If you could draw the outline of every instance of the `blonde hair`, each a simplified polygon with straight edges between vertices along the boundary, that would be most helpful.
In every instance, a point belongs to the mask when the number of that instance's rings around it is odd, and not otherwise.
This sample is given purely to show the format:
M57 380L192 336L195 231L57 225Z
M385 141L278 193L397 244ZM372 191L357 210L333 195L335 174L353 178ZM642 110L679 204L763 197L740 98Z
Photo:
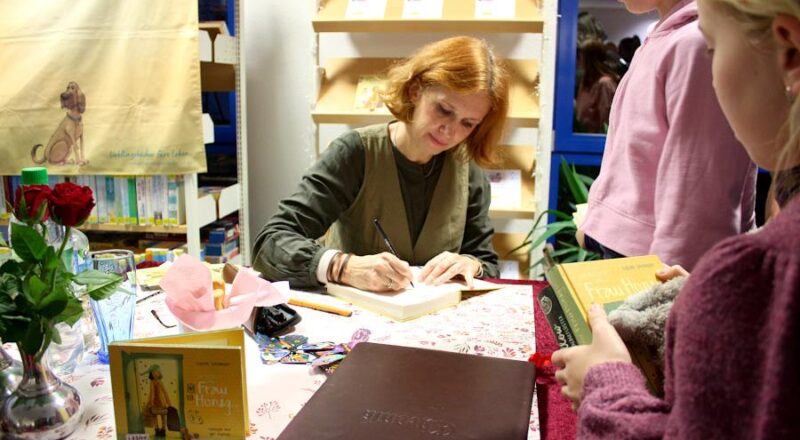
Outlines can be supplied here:
M493 163L495 146L500 142L505 124L508 107L508 72L503 62L498 59L485 41L470 37L461 36L446 39L431 43L423 47L410 57L391 67L387 75L387 85L381 96L386 106L397 119L406 123L411 122L415 108L414 104L410 97L410 92L413 86L418 86L422 89L433 86L441 86L462 94L473 94L486 91L490 101L490 109L484 118L462 144L467 157L482 165Z
M714 2L724 8L731 16L742 24L755 45L773 44L772 24L775 17L779 15L786 15L795 17L800 20L800 3L796 0L701 0ZM800 191L800 173L793 172L791 168L800 165L800 101L799 97L794 97L791 106L788 118L783 127L780 138L787 140L777 159L774 176L776 183L776 192L784 194L786 200Z

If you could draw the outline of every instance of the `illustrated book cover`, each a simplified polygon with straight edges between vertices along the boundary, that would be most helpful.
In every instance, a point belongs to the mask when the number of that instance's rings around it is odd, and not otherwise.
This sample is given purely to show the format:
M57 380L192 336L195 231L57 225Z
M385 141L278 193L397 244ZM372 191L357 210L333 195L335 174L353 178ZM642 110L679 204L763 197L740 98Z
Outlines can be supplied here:
M440 438L461 439L527 439L535 377L535 366L529 362L426 349L362 342L357 345L337 370L316 392L279 436L278 440L375 439L387 440L400 439L407 440Z
M399 321L405 321L420 317L457 304L464 298L502 288L502 286L480 280L474 280L472 289L468 288L465 283L451 282L436 286L425 285L415 280L414 286L398 292L372 292L345 285L330 283L326 285L327 292L331 295L339 298L352 304ZM418 278L419 268L413 266L414 279Z
M163 438L244 439L249 428L247 402L243 329L230 329L133 340L109 344L109 352L111 380L117 436L117 440L131 440Z
M540 293L539 302L560 347L590 344L592 340L591 329L588 322L588 311L590 306L595 303L602 305L608 314L614 310L628 297L660 283L654 273L664 265L656 255L591 261L556 265L547 272L546 276L550 286ZM629 351L634 361L644 374L652 390L660 390L661 384L660 373L655 365L656 354L646 352L643 347L629 345Z

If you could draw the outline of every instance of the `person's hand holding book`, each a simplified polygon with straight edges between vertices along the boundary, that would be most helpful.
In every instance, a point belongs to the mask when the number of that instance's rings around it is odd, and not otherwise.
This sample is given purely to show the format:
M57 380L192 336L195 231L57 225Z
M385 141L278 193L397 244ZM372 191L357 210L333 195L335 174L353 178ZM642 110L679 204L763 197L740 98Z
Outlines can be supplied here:
M595 304L589 309L589 319L592 330L592 344L576 346L559 350L553 353L551 361L559 369L555 375L556 379L562 386L562 393L573 402L573 410L577 409L580 403L584 379L590 368L596 365L608 362L619 362L632 363L631 357L624 343L613 326L608 321L606 313L602 307Z

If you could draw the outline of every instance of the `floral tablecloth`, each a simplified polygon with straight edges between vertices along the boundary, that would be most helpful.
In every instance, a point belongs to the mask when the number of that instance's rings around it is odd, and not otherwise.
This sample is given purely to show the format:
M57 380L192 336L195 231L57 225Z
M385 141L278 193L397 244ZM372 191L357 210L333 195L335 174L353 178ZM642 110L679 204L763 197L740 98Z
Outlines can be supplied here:
M370 341L521 360L525 360L535 351L533 306L530 286L507 286L501 289L462 301L459 305L407 322L397 322L357 308L350 318L298 307L302 319L293 333L307 336L310 342L324 341L347 342L356 330L369 329ZM250 426L250 439L266 440L276 438L293 417L326 379L326 375L306 365L263 365L259 357L257 344L250 339L246 348ZM69 438L77 440L116 439L111 385L108 366L100 363L93 351L89 351L74 373L62 378L78 388L85 402L83 419L79 429ZM138 303L134 331L137 338L175 333L178 327L166 328L161 324L172 325L177 322L163 304L164 294L158 294ZM528 439L539 439L537 403L535 393L529 427Z

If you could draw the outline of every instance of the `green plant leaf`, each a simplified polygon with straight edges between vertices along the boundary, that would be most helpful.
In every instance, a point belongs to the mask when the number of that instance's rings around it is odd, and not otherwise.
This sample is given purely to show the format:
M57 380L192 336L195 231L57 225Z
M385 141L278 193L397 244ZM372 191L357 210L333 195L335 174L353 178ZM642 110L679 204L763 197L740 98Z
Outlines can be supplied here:
M20 278L10 273L2 273L0 276L0 297L5 298L12 300L20 293L21 287Z
M98 300L103 299L111 295L118 286L122 283L122 279L119 275L107 273L95 270L87 270L77 275L73 280L75 283L87 286L87 293L93 299Z
M36 354L42 346L44 334L43 326L40 320L31 320L28 325L23 337L19 342L27 353L32 354Z
M8 260L0 266L0 274L9 274L18 278L22 278L24 275L24 271L21 266L19 262L12 260Z
M8 247L8 245L5 240L2 233L1 235L0 233L0 247Z
M588 176L581 174L576 174L577 178L582 182L588 187L589 187L594 183L595 179L589 176Z
M66 306L63 310L54 320L56 322L63 322L70 326L74 325L81 317L83 312L83 308L80 300L74 297L70 297L67 302Z
M37 307L41 302L47 292L49 286L36 274L32 274L23 281L23 291L33 305Z
M552 223L547 225L545 231L534 240L532 242L530 246L531 248L535 248L544 242L551 237L563 231L571 229L575 230L576 228L574 222L570 220L571 221L561 221Z
M560 171L566 182L571 195L572 195L573 199L576 204L586 203L588 198L588 191L585 184L583 184L577 176L578 174L574 167L569 165L563 157L560 166Z
M48 246L40 234L34 229L28 226L15 223L11 223L11 239L14 244L14 251L22 260L30 262L37 262L41 260Z
M60 336L60 332L59 332L57 327L53 324L54 325L44 325L44 334L45 338L49 339L50 343L61 344L62 340Z
M68 294L55 288L50 294L43 298L37 309L40 314L48 319L52 319L58 316L64 310L68 303Z
M0 338L5 343L15 343L20 341L24 338L30 319L24 316L8 314L6 315L2 315L2 320L5 327L2 334L0 334Z

